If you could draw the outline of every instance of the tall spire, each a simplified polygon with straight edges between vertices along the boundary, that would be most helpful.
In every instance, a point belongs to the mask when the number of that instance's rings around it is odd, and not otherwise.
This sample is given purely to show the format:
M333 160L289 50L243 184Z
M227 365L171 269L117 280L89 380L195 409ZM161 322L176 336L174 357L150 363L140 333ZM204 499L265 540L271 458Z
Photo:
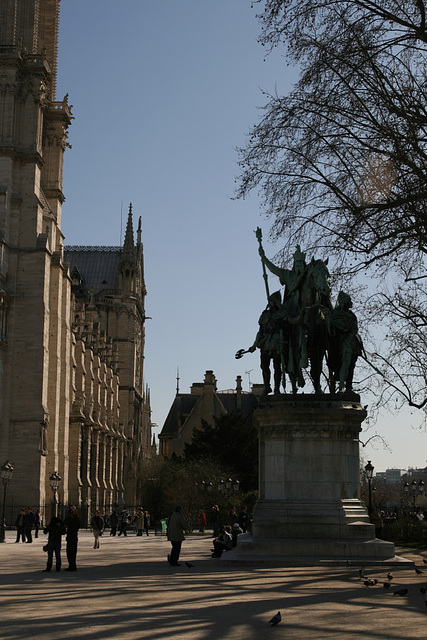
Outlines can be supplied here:
M137 238L137 245L138 247L141 243L142 233L141 219L141 216L140 216L138 221Z
M120 263L119 267L122 279L122 283L125 290L135 291L135 280L137 264L135 247L134 242L133 222L132 211L132 203L130 203L127 223Z
M134 252L134 236L133 227L132 206L131 202L129 205L129 210L127 223L124 241L123 248L123 254L129 254L133 256Z

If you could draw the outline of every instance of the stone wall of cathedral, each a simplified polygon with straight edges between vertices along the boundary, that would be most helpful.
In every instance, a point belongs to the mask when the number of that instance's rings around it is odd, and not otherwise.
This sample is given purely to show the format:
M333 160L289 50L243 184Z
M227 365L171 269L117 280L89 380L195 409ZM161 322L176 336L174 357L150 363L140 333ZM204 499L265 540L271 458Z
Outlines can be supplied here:
M139 457L151 455L151 433L149 403L143 385L144 318L144 295L140 230L136 248L129 237L123 254L132 267L132 283L122 274L122 286L112 303L114 321L108 327L106 305L101 298L95 301L86 293L80 297L73 291L69 268L63 253L64 238L61 230L63 158L67 145L67 130L72 118L67 99L55 101L59 0L2 0L0 4L0 438L0 465L9 459L14 467L13 479L8 488L8 502L14 508L30 505L44 509L45 519L51 516L52 489L48 478L55 471L62 477L57 496L62 504L76 503L87 515L96 508L103 510L116 503L131 505L138 499L136 471ZM135 283L139 280L140 295L135 296Z

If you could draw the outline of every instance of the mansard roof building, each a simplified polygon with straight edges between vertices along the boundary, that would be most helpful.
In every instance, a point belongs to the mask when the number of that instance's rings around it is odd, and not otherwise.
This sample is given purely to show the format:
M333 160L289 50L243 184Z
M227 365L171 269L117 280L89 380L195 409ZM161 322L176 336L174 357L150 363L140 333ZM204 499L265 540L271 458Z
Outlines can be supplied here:
M191 443L194 431L202 428L203 421L212 425L215 418L234 412L244 415L251 415L258 404L257 397L262 393L263 385L252 385L252 393L243 391L241 376L236 378L236 388L218 392L216 378L212 370L207 370L203 382L193 383L189 393L182 393L178 390L159 436L159 454L166 458L170 458L173 454L179 457L183 455L186 443Z
M0 10L0 217L0 465L8 459L14 466L13 479L8 489L8 501L16 505L44 506L53 499L49 479L55 471L62 477L57 498L63 503L105 509L114 503L132 505L138 500L137 468L141 459L152 455L149 392L144 386L145 290L140 220L135 243L131 207L123 247L64 247L64 236L61 229L63 195L63 158L72 117L67 98L56 101L57 47L60 0L2 0Z

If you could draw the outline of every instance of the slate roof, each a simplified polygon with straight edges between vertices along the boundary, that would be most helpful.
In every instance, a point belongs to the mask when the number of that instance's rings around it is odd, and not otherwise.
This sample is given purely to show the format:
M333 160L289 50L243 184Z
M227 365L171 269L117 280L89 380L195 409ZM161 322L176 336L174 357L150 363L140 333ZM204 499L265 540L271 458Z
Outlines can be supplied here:
M121 247L79 246L66 246L64 249L64 257L70 264L70 274L76 266L83 280L83 285L86 290L93 288L95 296L101 291L107 289L118 289L119 280L118 269L122 253Z
M184 424L196 404L200 399L201 395L178 393L175 398L167 416L160 435L165 436L173 436L178 433L178 428ZM236 410L236 392L224 392L218 391L216 395L228 413L230 413ZM251 393L243 392L241 396L242 406L241 413L245 416L252 413L258 405L256 397Z

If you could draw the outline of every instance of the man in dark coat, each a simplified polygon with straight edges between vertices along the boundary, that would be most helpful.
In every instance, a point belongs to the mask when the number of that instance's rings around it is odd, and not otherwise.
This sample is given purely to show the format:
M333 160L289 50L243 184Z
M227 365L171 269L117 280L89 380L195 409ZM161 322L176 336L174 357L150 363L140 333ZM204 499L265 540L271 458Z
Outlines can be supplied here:
M119 515L116 509L114 509L109 518L111 528L110 535L111 536L116 536L117 527L119 522Z
M22 542L25 542L25 520L24 522L25 515L25 511L22 507L16 519L15 524L17 530L17 534L16 543L20 543L20 538L22 538Z
M69 567L64 570L67 571L77 571L76 561L78 542L78 531L80 527L80 520L77 509L73 504L69 508L69 513L64 522L66 529L66 551Z
M171 552L167 557L168 561L171 566L180 566L179 562L178 562L181 550L182 542L185 538L184 532L186 531L187 525L181 513L181 506L176 506L174 511L169 517L167 525L167 537L171 544Z
M32 530L35 524L35 516L33 512L31 507L28 507L24 516L24 523L26 542L31 543L33 542L32 535Z

